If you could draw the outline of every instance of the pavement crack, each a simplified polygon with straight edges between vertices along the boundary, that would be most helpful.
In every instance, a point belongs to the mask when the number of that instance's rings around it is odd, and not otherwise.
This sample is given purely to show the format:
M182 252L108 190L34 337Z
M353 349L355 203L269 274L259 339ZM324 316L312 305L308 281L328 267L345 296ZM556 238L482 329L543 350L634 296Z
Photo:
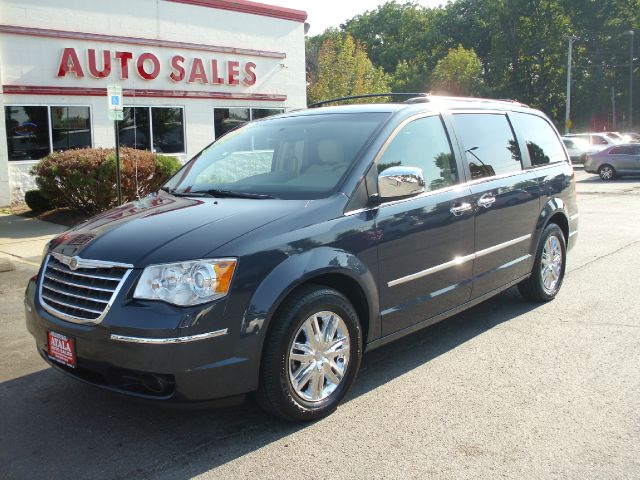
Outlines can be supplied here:
M584 268L596 262L609 257L618 253L627 248L632 247L636 245L640 245L640 240L636 240L619 247L619 248L604 255L599 256L585 263L574 268L568 270L568 273L572 273L579 270Z

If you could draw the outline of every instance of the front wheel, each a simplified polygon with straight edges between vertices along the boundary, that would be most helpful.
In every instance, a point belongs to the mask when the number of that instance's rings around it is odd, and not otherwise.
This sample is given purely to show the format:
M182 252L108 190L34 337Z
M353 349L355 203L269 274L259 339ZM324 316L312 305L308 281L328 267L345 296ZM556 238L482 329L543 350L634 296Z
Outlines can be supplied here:
M615 169L611 166L607 164L606 164L604 165L603 165L599 168L598 173L600 177L603 181L607 181L612 180L615 178L616 174Z
M521 294L527 299L540 302L544 302L552 300L556 296L559 291L563 281L565 271L566 257L566 244L563 232L558 225L551 223L545 229L541 237L533 267L530 277L518 284L518 288Z
M362 331L356 311L348 299L335 289L319 286L309 286L300 290L287 300L274 319L265 344L258 391L256 395L259 404L270 413L290 421L311 421L328 415L335 410L354 382L362 356Z

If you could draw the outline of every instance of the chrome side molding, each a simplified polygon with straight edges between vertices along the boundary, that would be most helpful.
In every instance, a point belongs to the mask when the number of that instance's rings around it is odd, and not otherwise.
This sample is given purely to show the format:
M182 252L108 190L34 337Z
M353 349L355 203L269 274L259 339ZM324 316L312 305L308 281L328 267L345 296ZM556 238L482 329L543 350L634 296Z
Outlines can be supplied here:
M473 253L462 257L457 257L450 261L429 268L388 282L388 287L392 287L401 284L447 269L495 252L501 249L503 249L524 241L531 238L531 233L508 241Z
M185 343L213 338L225 335L229 332L227 328L220 330L188 336L165 338L155 338L137 337L112 334L110 336L110 340L128 343L135 343L155 345L172 344L176 344Z

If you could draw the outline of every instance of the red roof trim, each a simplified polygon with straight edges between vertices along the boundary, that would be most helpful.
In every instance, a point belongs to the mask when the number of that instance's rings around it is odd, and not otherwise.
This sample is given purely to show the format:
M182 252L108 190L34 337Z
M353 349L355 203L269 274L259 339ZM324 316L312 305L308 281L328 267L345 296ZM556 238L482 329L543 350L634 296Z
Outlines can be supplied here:
M305 22L308 14L304 11L270 5L244 0L165 0L172 2L233 11L271 17L300 22Z
M0 25L0 32L10 34L45 37L71 39L89 41L99 41L111 43L117 43L193 50L229 54L282 59L286 57L286 53L229 47L164 40L110 35L69 31L46 29L9 25Z
M210 91L159 90L155 89L129 89L125 88L122 93L125 97L148 98L177 98L200 99L219 99L264 101L283 102L287 100L287 95L277 94L245 93ZM3 94L49 95L72 96L107 96L107 88L71 87L39 86L24 85L3 85Z

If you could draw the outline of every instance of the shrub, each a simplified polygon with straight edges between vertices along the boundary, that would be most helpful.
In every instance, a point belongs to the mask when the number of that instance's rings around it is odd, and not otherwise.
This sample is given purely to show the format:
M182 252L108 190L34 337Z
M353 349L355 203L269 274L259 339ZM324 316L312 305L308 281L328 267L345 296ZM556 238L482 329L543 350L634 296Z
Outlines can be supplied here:
M79 149L53 153L43 159L31 171L36 177L36 182L43 196L54 199L55 206L66 207L91 213L96 213L113 208L117 203L115 149L95 148L97 149ZM158 156L150 152L124 147L120 149L121 171L121 186L123 201L129 201L157 190L181 165L174 157Z
M40 213L52 209L52 204L50 200L42 194L40 190L30 190L25 193L25 201L28 207L35 213Z

